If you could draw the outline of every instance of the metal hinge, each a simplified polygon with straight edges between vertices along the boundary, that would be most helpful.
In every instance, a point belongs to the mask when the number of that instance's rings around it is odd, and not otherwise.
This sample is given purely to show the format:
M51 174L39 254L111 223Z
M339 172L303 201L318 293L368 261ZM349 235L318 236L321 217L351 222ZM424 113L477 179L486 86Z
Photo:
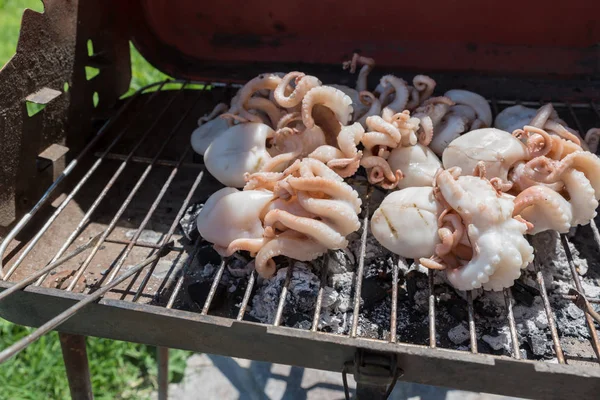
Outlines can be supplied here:
M354 360L346 362L342 371L343 382L346 399L350 400L350 395L347 380L347 374L352 373L357 384L357 399L387 399L393 390L398 378L403 375L403 371L397 366L397 357L393 355L362 350L363 349L357 349Z

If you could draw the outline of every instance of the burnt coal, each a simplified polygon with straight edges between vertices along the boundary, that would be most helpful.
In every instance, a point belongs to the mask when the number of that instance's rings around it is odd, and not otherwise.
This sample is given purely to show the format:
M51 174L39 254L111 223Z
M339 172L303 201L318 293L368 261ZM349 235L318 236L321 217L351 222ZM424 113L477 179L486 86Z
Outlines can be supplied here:
M348 335L352 327L355 293L356 268L360 255L360 234L349 235L349 247L345 250L330 251L327 256L310 262L295 262L278 257L277 264L281 267L272 279L257 279L244 319L268 324L273 323L289 267L294 262L281 322L283 326L307 329L311 327L322 274L325 274L321 312L318 318L318 331ZM391 294L393 269L398 268L398 298L396 318L396 338L400 342L429 345L429 296L428 271L410 260L400 259L383 248L370 235L367 241L357 330L358 336L389 341L391 325ZM589 334L583 312L570 301L563 298L573 286L570 268L558 234L543 233L534 236L532 241L537 250L536 256L541 269L563 347L567 356L588 357L593 354L588 341ZM513 311L521 356L528 359L556 360L547 317L534 270L531 266L522 271L522 276L511 289L514 298ZM469 351L470 346L466 296L464 292L457 291L448 284L443 272L434 272L436 343L438 347ZM513 349L512 339L508 325L505 300L502 292L473 291L478 352L511 356ZM248 256L229 260L216 296L226 298L221 303L221 310L211 310L212 315L236 315L245 289L248 275L253 269ZM594 262L587 264L589 246L579 246L575 240L570 249L583 287L589 297L600 298L598 265ZM211 260L204 266L198 265L192 282L208 282L190 288L196 301L206 295L219 262L213 250L203 249L203 260Z
M191 242L195 241L199 237L199 233L197 227L196 220L203 207L203 203L197 203L192 205L186 209L185 213L179 222L179 226L184 236Z
M213 282L207 280L207 281L196 282L188 285L187 290L191 299L200 307L203 307L208 297L209 292ZM211 304L209 310L213 310L221 308L223 306L225 298L223 295L227 290L226 286L222 284L218 284L216 290L215 295Z

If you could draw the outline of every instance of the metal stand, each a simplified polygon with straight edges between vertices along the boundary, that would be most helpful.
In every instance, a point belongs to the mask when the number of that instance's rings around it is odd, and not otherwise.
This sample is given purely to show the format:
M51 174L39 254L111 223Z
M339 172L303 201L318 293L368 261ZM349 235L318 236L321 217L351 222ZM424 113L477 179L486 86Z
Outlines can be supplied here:
M71 395L72 400L93 400L93 395L86 349L85 337L81 335L74 335L63 333L59 333L59 337Z
M169 349L165 347L157 347L158 371L158 400L167 400L168 396L168 387L169 381L168 377L169 369Z
M346 363L342 372L343 381L346 399L350 400L350 395L347 380L347 373L352 372L357 383L356 396L356 400L384 400L389 397L399 377L403 375L403 371L397 366L397 360L395 355L388 355L381 353L369 352L361 350L357 350L355 354L355 359Z

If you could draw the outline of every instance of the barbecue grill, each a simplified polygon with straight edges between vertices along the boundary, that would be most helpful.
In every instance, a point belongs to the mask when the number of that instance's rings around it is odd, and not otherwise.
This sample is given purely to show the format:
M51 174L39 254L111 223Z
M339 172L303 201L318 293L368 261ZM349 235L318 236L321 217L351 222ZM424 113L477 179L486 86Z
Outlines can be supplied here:
M364 299L369 212L376 208L366 190L353 285L349 329L344 335L326 332L319 324L328 269L321 268L320 284L308 326L294 327L285 314L295 263L285 259L286 278L282 280L275 316L269 323L252 321L247 312L261 280L253 273L242 276L238 301L227 309L222 280L231 260L215 260L215 255L201 239L187 240L178 226L190 207L205 200L219 187L190 148L188 139L198 119L221 101L228 101L242 83L262 72L299 70L319 76L325 82L352 84L354 77L341 70L341 63L357 51L374 58L378 63L372 79L389 72L401 76L428 72L438 83L438 91L464 87L490 98L494 114L513 104L537 107L548 101L579 133L600 124L600 3L592 1L572 0L568 5L548 7L542 1L487 3L478 1L398 4L390 2L211 2L180 1L175 5L165 0L91 1L46 0L43 15L26 9L16 55L0 72L0 256L2 261L0 315L12 322L40 328L0 355L2 361L53 328L59 332L73 399L92 398L84 335L158 345L160 397L166 396L168 347L344 372L355 376L358 398L380 398L388 395L397 379L461 389L535 398L595 398L600 388L599 344L594 307L600 299L587 298L570 242L583 236L593 237L595 247L586 253L591 270L597 267L600 238L595 222L571 235L562 235L559 242L567 257L573 292L560 297L584 309L589 341L574 341L561 332L544 276L546 266L535 260L533 297L541 298L555 362L525 359L515 317L512 309L521 301L514 290L504 290L504 323L509 333L510 351L503 355L482 347L476 294L466 292L462 314L469 333L468 346L457 351L439 336L439 309L443 306L433 271L426 277L427 309L420 323L426 329L411 337L398 333L398 307L410 278L401 279L408 262L397 257L390 272L388 329L379 338L366 337L358 326ZM129 39L152 64L178 80L154 83L121 100L130 82ZM199 299L191 292L191 274L209 262L216 266ZM316 261L326 265L328 255Z

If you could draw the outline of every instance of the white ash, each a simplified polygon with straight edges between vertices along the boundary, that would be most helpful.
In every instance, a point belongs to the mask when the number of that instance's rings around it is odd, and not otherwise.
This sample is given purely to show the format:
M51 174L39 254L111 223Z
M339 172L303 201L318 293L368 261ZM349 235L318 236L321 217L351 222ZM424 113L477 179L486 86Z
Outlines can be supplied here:
M463 343L470 339L470 333L468 329L461 323L448 331L448 337L453 343L458 345Z
M488 344L492 349L497 350L503 350L507 352L509 351L511 344L510 337L510 333L508 327L504 327L499 330L495 336L489 335L483 335L482 340Z
M319 288L319 278L309 269L307 265L301 262L295 262L293 268L291 277L288 288L288 292L283 312L284 318L289 316L296 317L300 314L305 314L310 317L314 308ZM257 292L252 301L252 307L249 314L260 321L267 323L273 323L279 302L279 298L286 279L288 267L277 270L276 274L272 279L264 280L262 285L258 288Z
M143 229L140 234L137 240L138 242L157 244L160 242L163 237L163 233L152 231L154 230ZM131 240L136 234L137 230L129 230L125 232L126 238Z
M391 312L392 269L398 264L397 338L399 342L425 344L429 343L429 327L428 310L429 300L428 271L412 261L400 259L382 247L369 235L366 245L363 284L357 330L359 336L389 341ZM322 307L317 328L322 331L347 335L351 329L356 267L360 258L360 232L349 235L349 249L329 252L328 257L305 263L296 262L281 325L310 330L321 278L321 268L326 267L326 285L323 289ZM533 237L538 265L543 275L559 335L563 339L583 343L590 337L583 312L562 296L574 287L566 254L562 248L559 236L552 233L542 233ZM539 290L535 270L530 266L511 290L514 298L513 309L520 348L523 358L551 360L556 357L552 344L548 320ZM465 293L454 290L447 282L443 272L434 272L437 345L443 348L470 350ZM512 342L508 326L505 300L502 292L473 291L476 332L480 352L511 356ZM249 305L247 314L264 324L273 322L287 270L282 267L273 279L257 281L257 290ZM596 263L597 249L580 243L594 240L590 235L569 246L586 295L593 298L600 297L599 277L600 265ZM233 285L244 279L252 265L237 259L237 269L228 266L222 279ZM211 280L219 263L212 262L203 268L202 275Z

